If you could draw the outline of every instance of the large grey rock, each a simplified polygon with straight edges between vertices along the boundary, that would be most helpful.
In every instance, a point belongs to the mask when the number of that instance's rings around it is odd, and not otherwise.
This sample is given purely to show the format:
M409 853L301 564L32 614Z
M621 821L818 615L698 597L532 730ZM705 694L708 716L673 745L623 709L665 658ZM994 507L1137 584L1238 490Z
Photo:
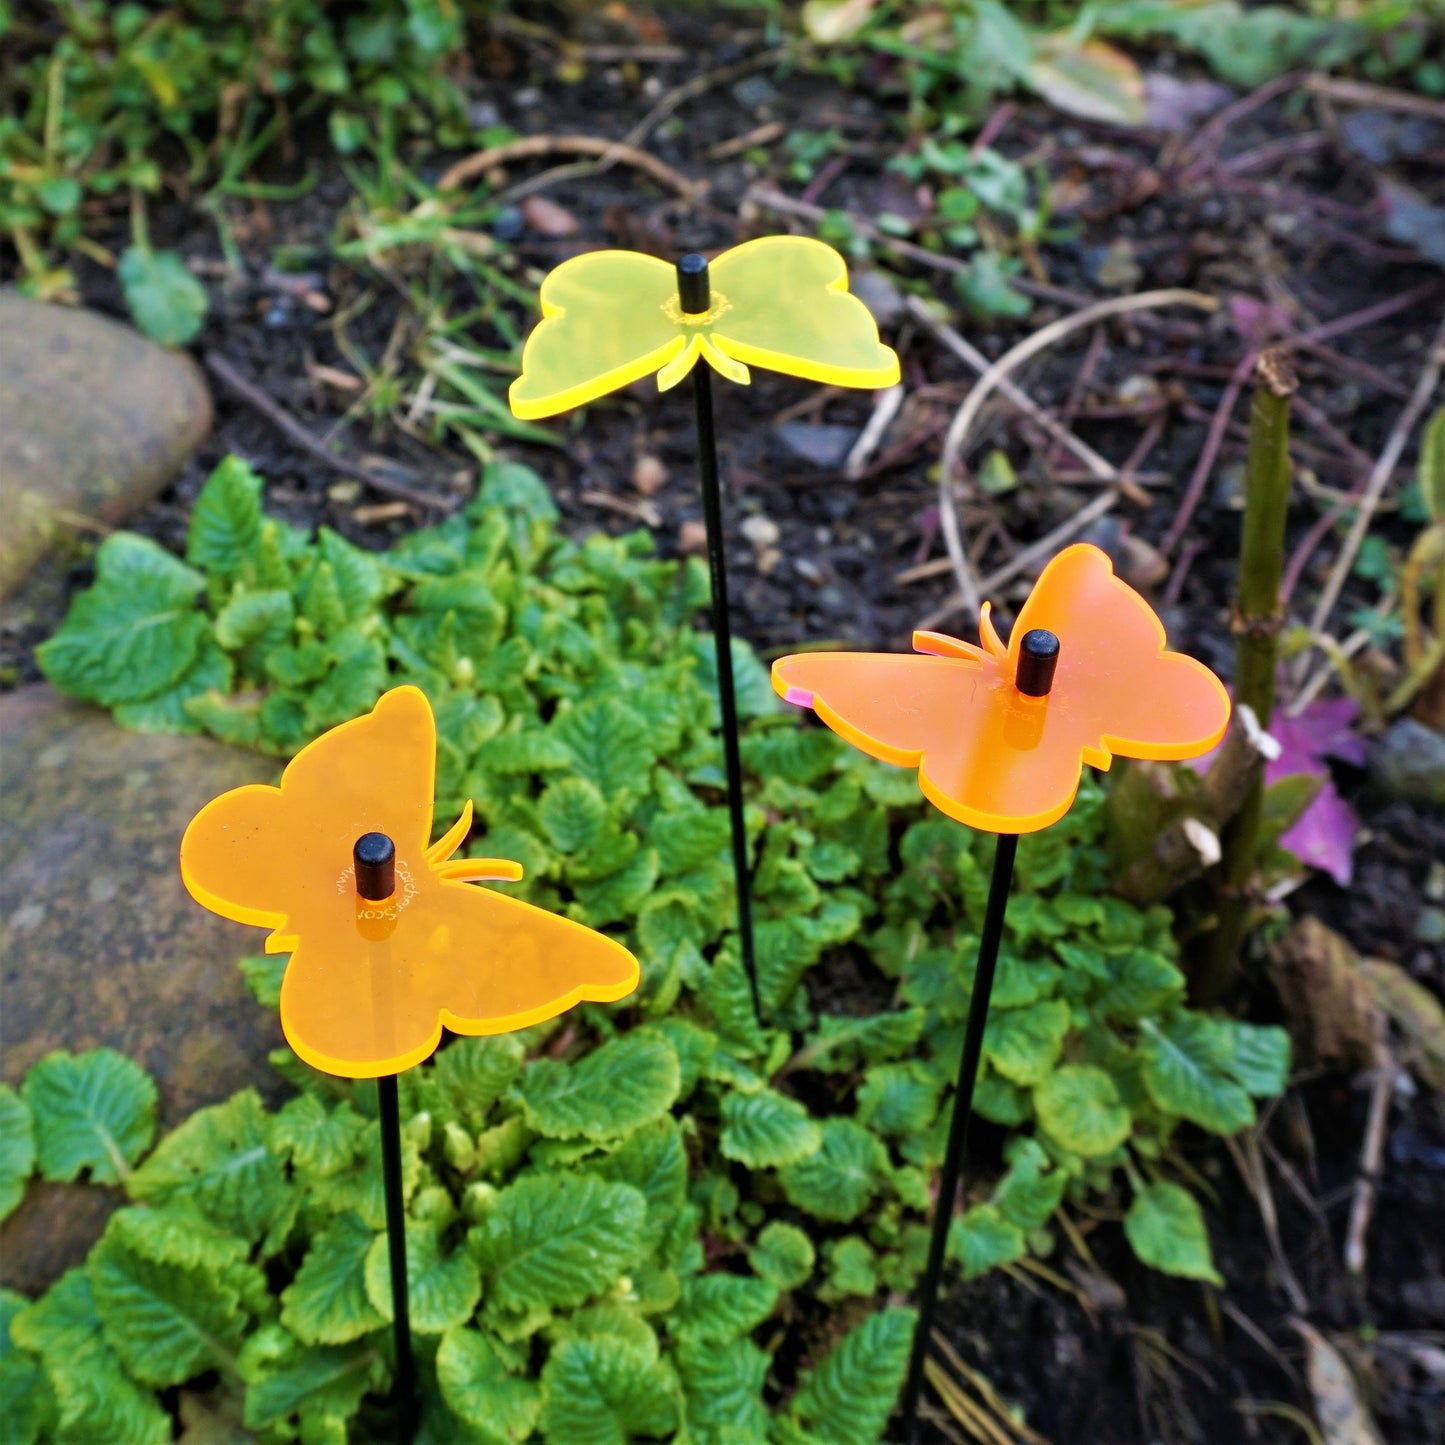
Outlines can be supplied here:
M189 356L160 348L129 327L89 311L39 303L7 290L0 292L0 518L0 598L10 593L75 515L114 526L166 487L210 429L210 396L201 373Z
M237 967L240 956L261 950L262 932L220 919L193 902L179 881L178 844L189 818L216 793L250 782L276 781L277 763L199 738L142 735L121 730L103 713L65 700L45 685L0 696L0 1075L17 1086L32 1063L55 1048L77 1052L105 1044L139 1060L159 1081L162 1132L198 1108L253 1082L274 1096L280 1082L265 1058L282 1040L277 1018L250 998ZM0 1230L0 1279L32 1294L85 1254L117 1195L86 1185L32 1185L25 1201Z
M1410 718L1403 718L1391 725L1372 748L1369 761L1370 774L1376 785L1389 796L1416 802L1445 805L1445 736L1431 728Z

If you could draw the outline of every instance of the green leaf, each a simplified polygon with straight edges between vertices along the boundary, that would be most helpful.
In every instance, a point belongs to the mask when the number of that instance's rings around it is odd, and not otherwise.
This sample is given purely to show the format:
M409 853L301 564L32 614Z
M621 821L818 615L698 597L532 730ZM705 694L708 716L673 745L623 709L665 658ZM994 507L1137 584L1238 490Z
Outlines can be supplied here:
M1287 1084L1291 1065L1291 1045L1288 1031L1278 1026L1259 1026L1236 1020L1221 1019L1216 1023L1224 1031L1226 1066L1233 1077L1255 1098L1271 1098L1282 1094Z
M768 1413L761 1397L770 1357L748 1339L735 1339L722 1344L687 1339L679 1341L675 1353L685 1395L687 1420L691 1431L705 1445L745 1445L766 1439Z
M866 1071L858 1096L858 1120L886 1136L906 1136L920 1134L929 1128L936 1117L942 1081L939 1076L917 1062L879 1065Z
M286 967L290 959L289 953L243 957L239 962L247 987L259 1004L270 1011L279 1008L280 991Z
M617 1150L599 1163L596 1170L603 1178L630 1185L641 1191L647 1202L647 1232L649 1241L656 1244L687 1202L688 1168L687 1154L677 1122L670 1116L664 1116L634 1131Z
M58 633L35 651L45 675L64 693L105 706L148 699L177 683L194 664L210 624L194 604L205 580L150 540L122 532L108 537L96 554L96 583L76 598Z
M283 1157L271 1147L271 1123L254 1089L245 1089L224 1103L199 1110L165 1138L127 1184L132 1198L143 1201L186 1203L226 1231L253 1243L262 1242L265 1253L277 1248L298 1201L284 1174Z
M281 1321L305 1344L345 1344L384 1324L383 1316L373 1307L367 1295L366 1268L368 1254L377 1235L353 1213L339 1214L313 1241L292 1283L281 1293Z
M233 684L235 671L229 658L213 643L208 640L203 642L195 663L173 686L145 700L118 704L113 711L114 720L121 726L134 731L159 734L199 733L203 728L192 710L192 704L212 693L228 693Z
M389 583L386 566L377 555L355 546L330 528L322 525L318 531L317 539L320 557L330 568L343 615L349 621L356 621L366 616L387 591Z
M101 1048L73 1056L61 1050L47 1055L31 1068L22 1085L23 1098L34 1119L39 1169L44 1178L57 1181L74 1180L86 1168L95 1183L116 1183L130 1174L132 1166L149 1145L154 1133L157 1086L140 1066L111 1049Z
M473 1328L457 1327L446 1331L436 1357L437 1380L443 1399L457 1417L480 1432L487 1441L521 1442L531 1437L540 1408L539 1386L535 1382L511 1374L493 1342Z
M1085 1157L1093 1157L1109 1153L1128 1137L1133 1124L1128 1109L1123 1106L1113 1079L1100 1069L1091 1066L1067 1065L1060 1068L1033 1091L1033 1101L1041 1127L1064 1148Z
M649 1353L625 1339L568 1337L555 1346L541 1375L542 1396L541 1425L547 1445L623 1445L639 1436L654 1437L668 1434L676 1427L675 1387L670 1371L657 1360L655 1348Z
M217 616L215 626L216 641L224 648L235 652L254 644L263 655L290 641L293 633L295 620L293 599L290 593L277 589L257 591L238 591Z
M7 1423L6 1445L33 1445L40 1437L52 1435L56 1408L53 1391L38 1359L12 1343L10 1332L11 1321L28 1306L29 1302L16 1292L0 1287L0 1419Z
M174 347L186 345L201 332L208 306L208 298L204 287L188 269L180 255L173 251L156 251L133 245L122 253L117 271L127 306L140 330L163 346Z
M494 1103L506 1092L521 1073L525 1052L522 1042L512 1035L454 1039L434 1055L431 1065L412 1077L417 1083L419 1104L440 1119L458 1118L475 1128L483 1124Z
M248 1322L237 1291L211 1270L159 1263L134 1253L109 1229L89 1258L88 1267L97 1311L107 1340L132 1376L142 1383L157 1388L177 1384L209 1368L232 1365Z
M847 1224L859 1216L877 1190L888 1165L887 1154L880 1141L860 1125L845 1117L834 1117L823 1122L823 1141L816 1153L779 1171L779 1179L789 1200L797 1207L821 1219Z
M1157 1016L1183 993L1185 982L1183 974L1166 958L1143 947L1132 947L1110 952L1106 958L1111 980L1093 1005L1102 1017L1133 1025L1145 1018Z
M592 782L580 777L567 777L549 785L543 792L538 809L540 819L553 846L564 855L589 853L602 838L608 819L607 805L601 792Z
M830 1303L852 1296L873 1297L878 1287L875 1253L863 1239L855 1234L825 1244L826 1278L819 1297Z
M315 1418L329 1414L343 1420L355 1411L369 1384L376 1357L374 1348L359 1341L351 1345L300 1349L278 1325L252 1335L242 1356L242 1373L247 1382L243 1420L249 1430L261 1430L300 1412ZM253 1363L246 1360L252 1352L258 1357Z
M679 1310L672 1318L672 1327L680 1337L696 1341L724 1342L750 1333L771 1314L777 1303L779 1292L778 1286L764 1279L738 1275L713 1273L692 1277L684 1282Z
M777 1167L795 1163L818 1150L822 1142L822 1130L799 1102L772 1089L767 1088L750 1095L730 1091L722 1101L722 1126L718 1147L723 1156L754 1168Z
M24 1196L27 1182L35 1168L36 1154L32 1115L28 1107L9 1085L0 1084L0 1221L9 1215L18 1205ZM5 1341L0 1337L0 1349Z
M367 1123L347 1105L342 1104L330 1110L314 1094L303 1094L287 1102L276 1117L271 1136L272 1146L277 1150L289 1151L295 1168L314 1178L331 1176L350 1165L359 1149Z
M1071 1012L1067 1003L1054 998L1024 1007L993 1011L989 1016L983 1046L985 1056L1000 1075L1024 1087L1040 1083L1052 1069L1062 1050L1063 1039L1070 1026Z
M876 1445L893 1409L908 1358L916 1317L910 1309L888 1309L870 1316L850 1332L822 1362L805 1377L786 1414L827 1445Z
M961 1264L964 1279L972 1279L995 1267L1022 1258L1027 1251L1025 1236L1021 1229L1003 1217L991 1203L972 1206L962 1217L951 1220L947 1242L949 1255Z
M1248 1092L1229 1075L1229 1038L1213 1020L1180 1011L1171 1016L1162 1027L1150 1019L1142 1020L1139 1050L1142 1061L1142 1078L1156 1106L1215 1133L1229 1135L1251 1124L1256 1116Z
M592 783L614 808L624 796L639 797L648 791L649 772L655 759L648 730L643 720L617 697L600 697L578 705L560 714L550 727L550 735L565 746L576 775Z
M1062 1169L1047 1170L1049 1156L1034 1139L1021 1139L1016 1143L1009 1171L995 1188L991 1201L1005 1220L1027 1233L1042 1228L1060 1205L1068 1178Z
M586 1175L526 1176L502 1191L487 1216L469 1233L469 1246L485 1277L488 1307L521 1313L534 1308L563 1308L579 1305L612 1286L640 1251L647 1212L647 1201L638 1189Z
M799 1288L811 1275L815 1262L815 1249L809 1237L798 1227L781 1221L773 1221L763 1229L749 1255L749 1262L754 1272L785 1290Z
M481 1284L476 1265L464 1248L443 1254L439 1227L408 1221L406 1228L407 1287L412 1331L421 1334L440 1334L471 1319L481 1294ZM389 1324L393 1307L387 1236L379 1234L373 1238L364 1266L366 1294L374 1310Z
M517 1087L529 1126L547 1137L562 1139L582 1137L598 1140L624 1135L665 1113L677 1098L682 1080L676 1052L664 1036L652 1029L638 1029L605 1044L570 1065L546 1058L529 1063Z
M1124 1221L1126 1235L1137 1257L1146 1264L1168 1274L1205 1281L1221 1287L1224 1282L1214 1268L1207 1229L1198 1202L1178 1184L1164 1182L1146 1185L1137 1192Z
M730 651L738 718L744 720L777 714L783 710L783 705L771 685L769 671L759 660L753 649L744 639L733 636ZM717 695L717 651L714 637L705 633L697 633L692 640L697 660L697 678L713 700ZM712 708L712 726L717 727L720 711L715 701Z
M231 454L214 469L193 504L187 534L186 557L191 566L224 579L235 577L258 552L262 523L262 478L242 459ZM252 597L284 598L286 613L292 613L290 594L273 590L248 594ZM244 641L252 641L263 629L252 629ZM222 645L232 648L242 644L221 638Z

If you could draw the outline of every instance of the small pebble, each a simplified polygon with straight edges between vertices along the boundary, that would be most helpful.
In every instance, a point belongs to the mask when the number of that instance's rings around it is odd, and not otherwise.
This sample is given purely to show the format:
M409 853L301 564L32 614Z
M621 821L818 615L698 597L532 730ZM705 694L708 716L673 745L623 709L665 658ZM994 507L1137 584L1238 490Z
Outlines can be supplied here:
M795 560L793 566L797 575L814 585L820 585L824 579L824 574L817 564L804 556Z
M632 479L632 486L644 496L652 496L664 486L668 479L668 469L658 457L651 455L644 455L637 458L633 468Z
M699 554L706 550L707 542L707 531L704 522L696 520L682 522L679 532L679 549L684 555Z
M769 548L776 544L780 536L780 530L776 522L762 513L746 517L739 526L743 535L755 548L762 549Z

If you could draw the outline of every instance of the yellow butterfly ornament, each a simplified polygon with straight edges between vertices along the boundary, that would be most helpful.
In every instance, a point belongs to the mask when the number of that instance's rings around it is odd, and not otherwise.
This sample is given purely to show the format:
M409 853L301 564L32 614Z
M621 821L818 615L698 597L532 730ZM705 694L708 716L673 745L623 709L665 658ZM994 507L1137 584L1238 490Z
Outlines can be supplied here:
M678 385L702 358L727 379L747 385L750 365L826 384L857 388L883 388L899 382L898 356L879 340L877 326L864 304L848 292L846 262L832 247L811 238L784 235L756 239L726 251L707 265L703 309L688 310L675 264L636 252L605 249L568 259L546 276L539 293L543 318L524 344L521 373L509 390L509 405L517 418L531 420L557 415L656 372L660 392Z

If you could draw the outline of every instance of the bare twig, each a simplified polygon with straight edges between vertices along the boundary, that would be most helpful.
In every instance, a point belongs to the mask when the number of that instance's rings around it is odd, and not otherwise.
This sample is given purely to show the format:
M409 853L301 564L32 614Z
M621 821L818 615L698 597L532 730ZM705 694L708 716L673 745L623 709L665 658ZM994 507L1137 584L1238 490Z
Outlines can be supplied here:
M1365 1238L1373 1212L1382 1160L1389 1107L1396 1073L1395 1061L1386 1043L1380 1039L1376 1044L1368 1115L1358 1174L1355 1180L1344 1254L1345 1269L1352 1275L1360 1275L1364 1270L1366 1258Z
M1312 93L1346 104L1359 104L1375 108L1390 109L1422 115L1445 124L1445 102L1404 91L1320 74L1310 76L1305 82L1305 88Z
M1000 382L1029 359L1070 334L1116 315L1174 305L1186 305L1210 312L1218 309L1217 299L1178 287L1104 300L1048 324L1006 352L984 372L955 415L944 442L939 481L939 510L941 527L959 586L959 594L950 610L977 611L980 595L964 546L952 492L953 481L967 436L985 401Z
M481 150L455 163L444 172L436 184L439 192L458 189L475 177L496 167L522 160L557 154L574 154L598 157L602 169L621 161L632 166L689 200L696 198L706 184L691 181L655 157L627 142L582 135L542 135L523 138Z
M869 463L903 404L906 392L900 383L877 392L869 419L847 457L843 471L845 479L855 481L861 478Z
M211 351L204 355L205 366L226 386L265 417L305 452L340 473L358 480L374 490L400 499L422 508L449 510L457 504L457 499L426 493L403 483L380 476L360 464L333 453L298 421L261 389L242 375L219 353Z
M1243 1133L1242 1159L1236 1156L1236 1163L1258 1206L1269 1246L1281 1284L1293 1310L1297 1313L1308 1309L1308 1300L1284 1252L1279 1234L1277 1211L1261 1154L1257 1129L1251 1128Z

